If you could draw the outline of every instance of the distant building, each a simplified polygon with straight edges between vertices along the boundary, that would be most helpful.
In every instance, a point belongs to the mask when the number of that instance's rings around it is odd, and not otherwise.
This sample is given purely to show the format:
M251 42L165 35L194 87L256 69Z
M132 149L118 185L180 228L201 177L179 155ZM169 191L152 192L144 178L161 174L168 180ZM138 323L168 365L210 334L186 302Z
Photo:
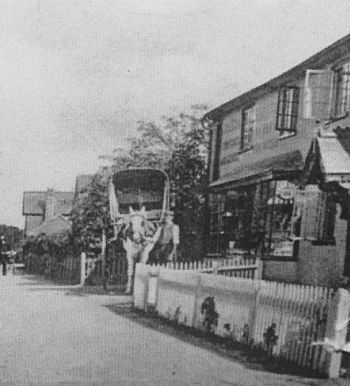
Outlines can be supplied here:
M91 183L93 179L94 175L83 174L76 176L75 193L75 197L80 197L86 195L86 194Z
M42 233L50 234L57 233L70 228L69 217L72 209L74 194L73 192L61 192L50 189L46 191L32 191L24 192L23 197L23 208L22 213L25 217L25 225L24 234L25 236L36 235Z
M227 256L237 253L256 253L263 261L263 278L297 283L336 286L341 282L343 275L350 277L350 209L350 34L279 76L229 101L207 113L201 121L210 131L209 190L208 202L210 213L208 236L208 256Z

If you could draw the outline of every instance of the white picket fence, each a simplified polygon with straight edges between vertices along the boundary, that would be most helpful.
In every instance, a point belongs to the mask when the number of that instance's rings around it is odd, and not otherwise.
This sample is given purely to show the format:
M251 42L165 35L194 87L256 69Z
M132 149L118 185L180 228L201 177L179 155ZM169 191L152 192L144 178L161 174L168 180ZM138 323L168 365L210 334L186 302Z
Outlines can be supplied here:
M328 352L322 344L313 344L323 342L325 338L339 345L344 344L346 337L346 327L338 328L350 316L350 296L347 290L334 291L326 288L305 286L240 278L226 277L206 274L203 267L191 269L178 269L137 264L134 291L134 307L145 310L150 307L156 310L159 315L191 327L202 329L206 317L201 307L209 296L213 299L218 316L214 331L218 335L263 349L270 355L281 358L285 361L335 377L339 376L341 352Z
M261 272L262 264L260 260L253 257L232 257L234 258L208 259L196 261L170 262L164 265L160 265L159 267L165 267L169 269L182 270L196 270L205 273L212 273L232 277L256 279L261 278Z

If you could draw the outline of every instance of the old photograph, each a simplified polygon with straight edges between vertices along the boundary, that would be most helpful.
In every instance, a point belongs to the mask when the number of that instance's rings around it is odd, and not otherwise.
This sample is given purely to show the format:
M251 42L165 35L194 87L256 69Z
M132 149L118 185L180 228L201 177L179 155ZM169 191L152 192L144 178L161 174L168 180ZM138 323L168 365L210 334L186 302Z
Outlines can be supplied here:
M341 386L350 384L350 0L0 0L0 385L288 385Z

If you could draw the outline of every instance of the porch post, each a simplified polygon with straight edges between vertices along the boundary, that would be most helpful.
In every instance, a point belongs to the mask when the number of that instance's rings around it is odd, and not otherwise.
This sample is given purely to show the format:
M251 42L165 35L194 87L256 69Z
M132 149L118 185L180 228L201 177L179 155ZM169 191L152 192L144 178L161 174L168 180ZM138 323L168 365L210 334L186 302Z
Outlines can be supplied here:
M325 337L331 342L334 342L335 345L341 348L346 342L347 329L349 321L348 321L350 310L350 293L346 290L342 288L339 288L329 305ZM327 372L329 378L335 378L339 377L341 363L342 353L341 351L333 351L329 356Z

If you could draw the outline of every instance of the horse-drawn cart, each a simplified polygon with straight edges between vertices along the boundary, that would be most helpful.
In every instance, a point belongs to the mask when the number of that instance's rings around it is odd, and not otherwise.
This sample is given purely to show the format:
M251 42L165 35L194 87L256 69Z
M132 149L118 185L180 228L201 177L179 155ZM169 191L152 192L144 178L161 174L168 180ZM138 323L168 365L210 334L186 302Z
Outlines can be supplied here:
M133 169L123 170L117 172L112 176L110 189L110 202L112 219L115 220L116 216L122 217L129 214L129 207L136 211L145 207L148 219L152 221L160 221L169 206L169 183L167 175L161 170L148 168L137 168ZM114 198L113 196L114 189Z
M135 261L147 262L149 253L154 245L151 239L154 233L169 207L170 194L169 193L169 181L167 176L162 170L147 168L139 168L117 171L111 178L109 189L109 198L111 218L114 226L116 240L121 240L117 249L116 254L120 260L124 254L127 261L127 273L128 279L127 288L127 292L131 292Z

